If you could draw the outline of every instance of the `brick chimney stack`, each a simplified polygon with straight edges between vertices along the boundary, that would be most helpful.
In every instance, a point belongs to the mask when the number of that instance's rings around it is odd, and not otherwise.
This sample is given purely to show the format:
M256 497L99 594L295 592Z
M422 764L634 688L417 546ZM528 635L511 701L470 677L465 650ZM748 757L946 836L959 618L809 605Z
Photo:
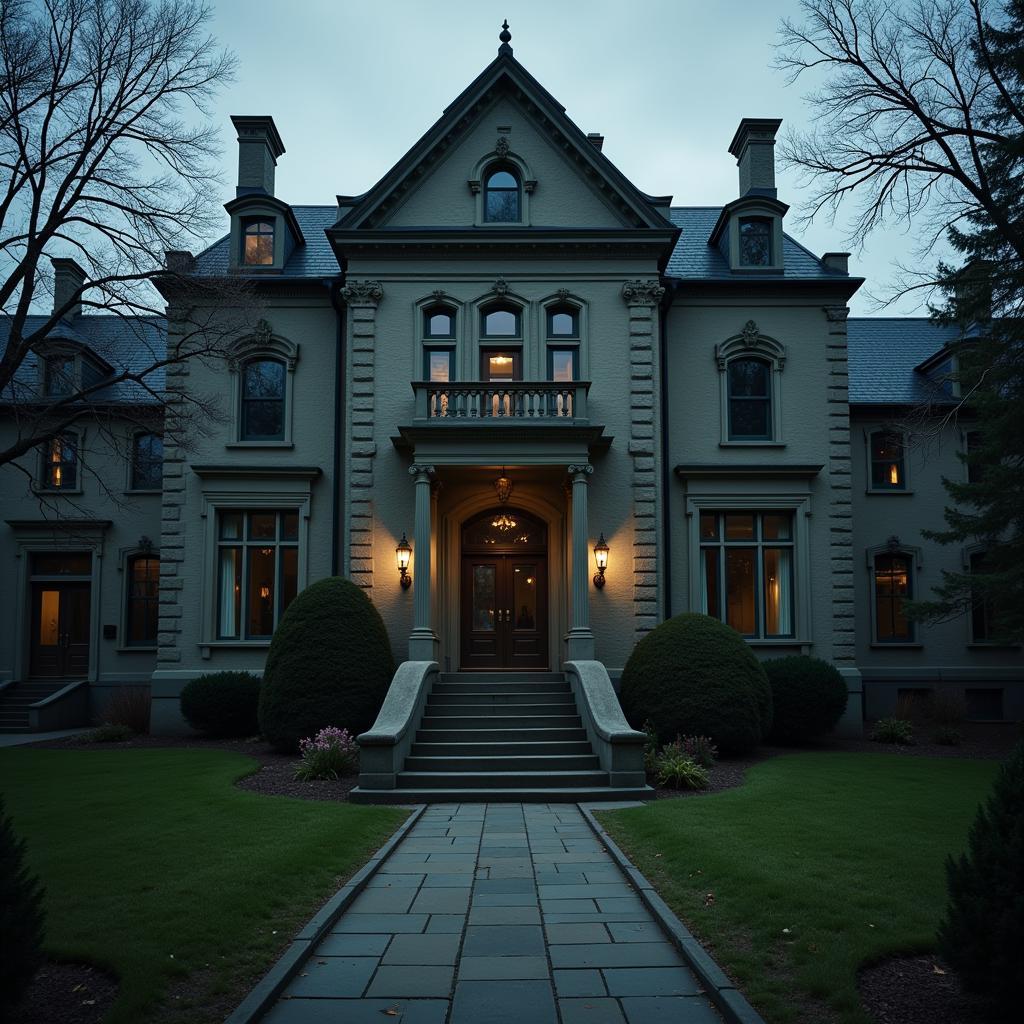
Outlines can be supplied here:
M741 198L751 194L777 198L774 155L775 137L782 121L778 119L743 118L729 146L729 153L737 159L739 171L739 193Z
M236 191L237 196L259 193L274 196L275 171L277 158L285 152L285 148L271 116L245 116L235 115L230 118L237 131L239 148L238 180Z
M86 272L73 258L50 257L54 272L54 312L60 311L76 292L80 291L86 280ZM69 309L62 314L62 319L71 320L81 315L82 307L80 293Z

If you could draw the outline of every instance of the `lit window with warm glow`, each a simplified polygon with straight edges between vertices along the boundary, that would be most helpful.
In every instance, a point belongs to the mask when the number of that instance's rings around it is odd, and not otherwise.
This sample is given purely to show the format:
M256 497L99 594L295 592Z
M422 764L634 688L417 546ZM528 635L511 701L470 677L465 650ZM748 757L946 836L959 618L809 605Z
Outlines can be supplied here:
M898 432L884 430L872 433L870 439L871 475L871 490L906 490L904 450L904 437Z
M881 643L913 642L914 638L913 624L904 612L904 603L913 597L912 576L912 560L910 555L898 551L876 555L874 559L875 641Z
M701 555L701 599L703 612L726 623L748 638L757 639L795 636L794 553L793 518L791 512L717 512L701 512L699 524Z
M43 464L43 484L45 488L53 490L76 490L78 485L78 438L72 434L63 434L50 440L45 448Z
M269 638L298 589L298 513L294 511L222 511L218 517L217 596L218 637L222 639L252 639Z
M242 255L244 266L272 266L274 261L274 223L266 220L250 220L243 223L243 246Z

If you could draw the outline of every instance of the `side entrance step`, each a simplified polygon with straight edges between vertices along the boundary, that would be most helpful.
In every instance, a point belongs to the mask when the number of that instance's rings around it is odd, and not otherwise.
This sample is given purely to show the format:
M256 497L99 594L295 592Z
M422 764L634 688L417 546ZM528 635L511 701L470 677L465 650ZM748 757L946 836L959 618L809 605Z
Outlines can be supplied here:
M571 687L563 673L507 673L461 672L441 674L430 692L410 752L392 790L352 790L350 800L365 803L412 803L466 801L514 801L573 802L646 798L653 795L648 788L612 788L587 737Z

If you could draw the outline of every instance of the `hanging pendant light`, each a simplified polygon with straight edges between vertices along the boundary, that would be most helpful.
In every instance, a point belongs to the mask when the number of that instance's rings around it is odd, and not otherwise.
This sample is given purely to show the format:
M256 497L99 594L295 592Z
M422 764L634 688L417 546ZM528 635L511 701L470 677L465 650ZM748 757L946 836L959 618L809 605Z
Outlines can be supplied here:
M503 504L509 500L513 487L511 479L505 474L505 467L502 467L501 475L495 480L494 484L499 502Z

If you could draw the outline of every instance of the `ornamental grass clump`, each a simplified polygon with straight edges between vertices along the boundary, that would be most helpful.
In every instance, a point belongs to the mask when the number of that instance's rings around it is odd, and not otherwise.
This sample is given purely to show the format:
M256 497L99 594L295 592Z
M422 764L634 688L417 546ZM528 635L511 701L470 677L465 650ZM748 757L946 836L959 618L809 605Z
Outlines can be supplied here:
M697 790L707 788L709 781L709 774L706 768L699 764L684 751L682 742L677 740L662 749L655 760L655 772L659 787Z
M708 736L683 736L677 738L676 742L680 745L682 752L697 764L706 769L712 768L718 759L718 748Z
M313 737L300 740L299 745L302 759L295 769L295 778L301 781L324 780L336 780L355 771L358 764L358 746L353 736L345 729L327 727L322 729Z
M914 737L912 724L907 720L896 718L885 718L877 721L869 738L875 742L899 745L914 745L916 741Z

